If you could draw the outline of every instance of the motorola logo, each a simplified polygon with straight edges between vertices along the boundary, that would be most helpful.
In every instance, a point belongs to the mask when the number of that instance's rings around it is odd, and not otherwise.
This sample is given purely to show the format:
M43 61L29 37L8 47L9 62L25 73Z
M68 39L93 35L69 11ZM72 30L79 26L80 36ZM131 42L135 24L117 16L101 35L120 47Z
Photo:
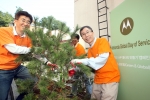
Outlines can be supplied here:
M133 18L128 17L124 19L121 23L120 27L120 31L123 35L127 35L132 31L134 24L134 23L132 19Z

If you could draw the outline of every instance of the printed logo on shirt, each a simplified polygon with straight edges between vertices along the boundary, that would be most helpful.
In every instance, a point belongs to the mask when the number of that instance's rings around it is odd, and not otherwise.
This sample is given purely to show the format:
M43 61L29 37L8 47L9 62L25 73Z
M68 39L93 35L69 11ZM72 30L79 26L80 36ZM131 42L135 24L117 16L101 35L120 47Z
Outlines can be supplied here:
M121 22L120 27L120 31L122 34L123 35L127 35L132 31L134 24L133 20L131 19L133 18L128 17L126 18Z

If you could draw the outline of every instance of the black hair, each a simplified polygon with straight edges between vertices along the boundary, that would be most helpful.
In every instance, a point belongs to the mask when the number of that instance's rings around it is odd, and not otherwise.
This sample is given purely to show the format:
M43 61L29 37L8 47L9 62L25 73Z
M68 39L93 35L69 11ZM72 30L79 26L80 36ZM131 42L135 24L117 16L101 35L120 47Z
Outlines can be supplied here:
M78 41L80 38L81 37L77 34L76 33L75 37Z
M15 19L18 20L21 15L23 15L30 18L30 25L32 23L33 19L31 15L32 14L30 14L26 11L19 11L15 13Z
M81 31L85 28L87 28L91 30L92 33L93 31L93 29L89 26L84 26L80 28L80 34L81 36Z
M78 40L80 39L80 36L78 34L74 34L70 37L75 38Z

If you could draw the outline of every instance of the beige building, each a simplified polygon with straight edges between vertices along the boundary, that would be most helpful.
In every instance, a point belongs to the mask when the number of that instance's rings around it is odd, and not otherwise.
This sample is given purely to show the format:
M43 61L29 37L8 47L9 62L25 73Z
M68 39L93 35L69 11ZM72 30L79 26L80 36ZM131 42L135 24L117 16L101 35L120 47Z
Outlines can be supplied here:
M121 4L124 0L74 0L74 26L79 25L79 27L81 27L87 25L92 27L96 37L103 37L107 38L108 41L111 42L110 20L110 14L112 10ZM87 48L90 46L87 44L81 39L80 42L80 43L84 45L86 49Z

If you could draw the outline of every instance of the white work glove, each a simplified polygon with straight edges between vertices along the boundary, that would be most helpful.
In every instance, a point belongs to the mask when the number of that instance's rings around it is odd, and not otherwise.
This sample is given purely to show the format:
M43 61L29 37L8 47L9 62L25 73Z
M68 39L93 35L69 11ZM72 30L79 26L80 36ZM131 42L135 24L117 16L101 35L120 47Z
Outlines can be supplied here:
M88 65L88 63L87 59L72 59L71 62L73 64L81 64L81 63L85 65Z
M81 64L81 62L82 64L81 59L73 59L72 58L71 63L76 64Z

